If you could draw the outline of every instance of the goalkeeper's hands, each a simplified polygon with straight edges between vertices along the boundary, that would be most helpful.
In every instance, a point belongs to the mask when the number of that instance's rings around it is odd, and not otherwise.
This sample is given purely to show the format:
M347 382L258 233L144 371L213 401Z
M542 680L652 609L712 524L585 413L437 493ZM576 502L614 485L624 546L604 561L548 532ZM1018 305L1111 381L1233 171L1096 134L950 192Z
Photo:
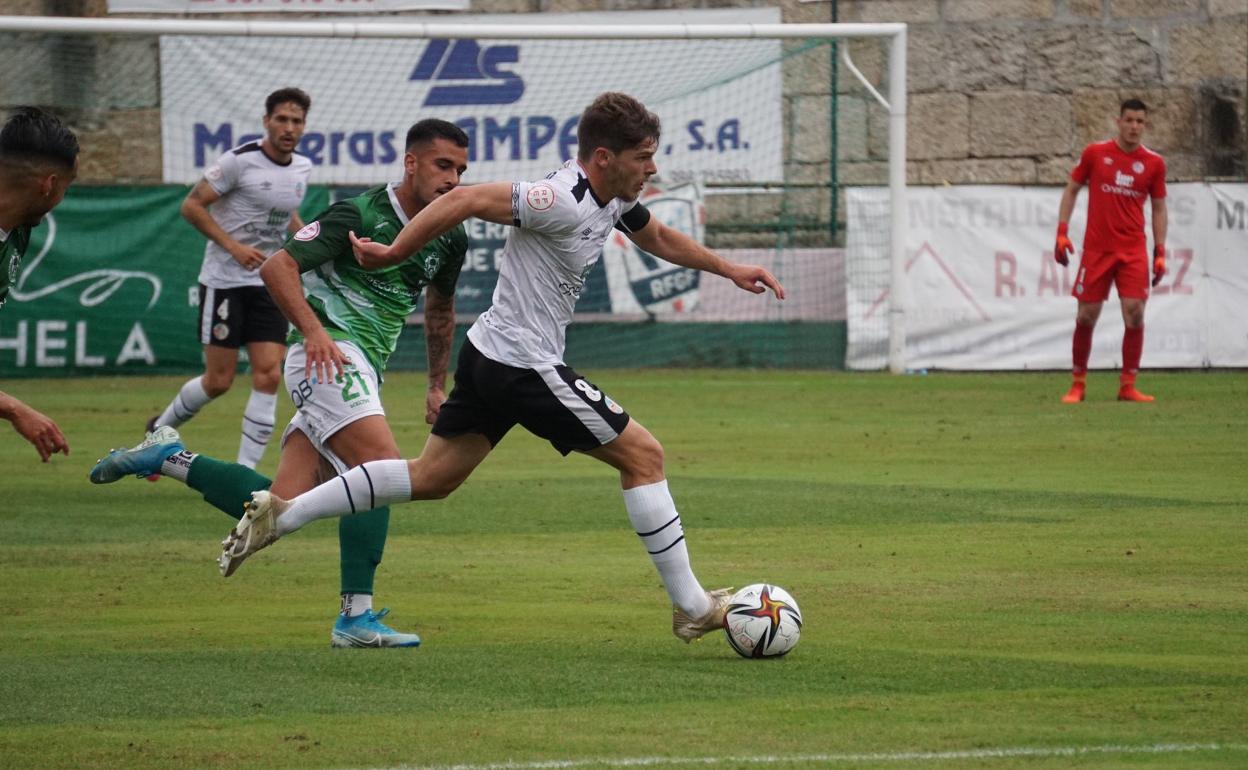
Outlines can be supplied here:
M1068 223L1062 222L1058 222L1057 235L1054 256L1056 262L1063 266L1068 265L1070 257L1074 255L1074 246L1068 236Z
M1156 287L1160 282L1167 272L1165 258L1165 248L1161 245L1157 245L1154 250L1152 287Z

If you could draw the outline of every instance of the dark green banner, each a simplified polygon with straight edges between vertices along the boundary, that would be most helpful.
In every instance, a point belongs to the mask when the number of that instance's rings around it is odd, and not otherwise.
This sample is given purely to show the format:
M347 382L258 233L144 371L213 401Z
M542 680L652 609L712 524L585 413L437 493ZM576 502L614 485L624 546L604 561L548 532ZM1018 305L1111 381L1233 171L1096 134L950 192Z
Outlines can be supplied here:
M180 186L134 187L81 187L76 187L35 232L7 302L0 312L0 378L135 374L186 374L202 370L202 351L197 332L198 277L206 241L178 213L188 188ZM693 271L660 264L621 238L612 238L604 251L603 264L589 274L577 305L578 320L568 332L568 358L583 367L626 366L766 366L837 368L843 365L845 324L822 302L813 314L796 300L815 289L821 298L835 288L819 263L772 264L793 296L797 322L767 315L767 299L734 291L696 298L699 286ZM488 308L497 279L507 227L469 220L469 248L456 291L456 312L471 318ZM409 326L391 363L391 369L424 369L423 327ZM309 222L336 198L356 191L311 187L300 213ZM685 311L696 304L702 316L696 323L679 323L683 302ZM679 218L653 200L652 212L679 226Z
M184 373L202 367L202 349L197 337L197 281L206 240L178 214L188 188L180 186L138 187L84 187L71 188L66 198L35 231L7 304L0 311L0 377L31 377L129 373ZM326 188L311 188L305 200L303 212L315 214L328 204Z

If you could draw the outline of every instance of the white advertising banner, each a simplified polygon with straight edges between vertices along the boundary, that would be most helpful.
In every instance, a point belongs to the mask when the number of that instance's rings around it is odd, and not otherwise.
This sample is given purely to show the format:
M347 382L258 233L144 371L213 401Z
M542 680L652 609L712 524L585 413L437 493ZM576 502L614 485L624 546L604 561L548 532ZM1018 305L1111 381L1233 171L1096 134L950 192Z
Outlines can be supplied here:
M311 13L375 13L420 10L468 10L470 0L108 0L108 13L179 14L214 13L269 13L290 12L306 14Z
M1053 261L1056 219L1061 190L1056 188L968 186L907 189L908 241L906 245L906 366L913 369L1002 370L1069 368L1076 302L1070 292L1079 267L1076 259L1066 268ZM1167 274L1153 292L1146 309L1144 367L1248 367L1248 184L1169 184L1168 199ZM887 189L855 188L848 190L847 295L848 339L847 367L876 370L886 365L889 301L889 260L887 240ZM1123 321L1113 289L1096 328L1090 367L1120 368ZM1071 238L1077 246L1083 241L1088 193L1079 196L1071 224Z
M663 133L656 161L664 184L716 181L777 181L783 178L780 43L775 40L457 40L325 39L165 36L160 40L164 180L191 184L220 153L261 135L264 98L279 87L296 86L310 93L312 105L300 151L313 159L313 183L369 185L401 177L405 130L419 118L438 117L461 125L472 139L466 182L541 178L576 153L576 125L581 111L601 92L614 90L634 94L662 119ZM575 23L580 24L779 23L777 8L455 17L455 23Z

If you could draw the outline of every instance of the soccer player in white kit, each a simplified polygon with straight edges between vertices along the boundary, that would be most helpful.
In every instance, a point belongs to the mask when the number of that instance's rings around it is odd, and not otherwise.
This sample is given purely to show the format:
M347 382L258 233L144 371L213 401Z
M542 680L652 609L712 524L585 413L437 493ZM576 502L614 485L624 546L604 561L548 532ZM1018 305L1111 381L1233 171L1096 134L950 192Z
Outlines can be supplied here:
M347 515L392 502L444 498L457 488L516 423L552 443L563 455L578 450L619 470L627 516L658 570L673 604L673 632L687 643L721 626L731 589L704 590L691 569L682 524L665 479L662 445L618 404L563 362L565 331L584 283L613 227L621 230L640 248L672 263L721 275L745 290L762 294L768 287L782 300L784 289L765 268L732 263L654 218L636 199L657 169L654 159L660 132L660 120L633 97L619 93L603 93L583 112L578 127L579 156L542 181L492 183L459 188L444 195L413 218L390 246L351 236L358 261L369 269L394 264L470 216L511 226L491 307L473 325L459 356L453 391L438 416L422 454L416 459L371 461L289 501L258 491L248 512L225 540L222 559L234 564L313 519Z
M208 239L199 276L199 341L203 345L206 372L186 382L160 415L153 417L146 426L148 433L160 426L181 427L211 401L226 393L233 384L241 346L246 346L251 368L252 390L243 415L237 462L253 469L261 459L274 430L277 398L289 324L264 285L259 270L268 256L282 248L287 236L304 226L297 211L305 195L313 162L295 151L305 127L311 98L299 88L282 88L267 96L263 121L265 137L231 149L209 166L182 204L181 214Z

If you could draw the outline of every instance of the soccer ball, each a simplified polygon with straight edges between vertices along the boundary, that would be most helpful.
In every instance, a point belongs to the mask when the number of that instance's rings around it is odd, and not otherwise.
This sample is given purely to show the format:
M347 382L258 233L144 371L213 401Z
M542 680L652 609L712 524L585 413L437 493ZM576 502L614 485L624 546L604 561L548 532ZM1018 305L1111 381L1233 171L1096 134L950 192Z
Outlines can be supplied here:
M802 615L796 602L788 592L778 586L760 583L747 586L733 595L729 602L724 623L729 644L739 654L746 658L775 657L782 656L792 650L799 640L802 623Z

